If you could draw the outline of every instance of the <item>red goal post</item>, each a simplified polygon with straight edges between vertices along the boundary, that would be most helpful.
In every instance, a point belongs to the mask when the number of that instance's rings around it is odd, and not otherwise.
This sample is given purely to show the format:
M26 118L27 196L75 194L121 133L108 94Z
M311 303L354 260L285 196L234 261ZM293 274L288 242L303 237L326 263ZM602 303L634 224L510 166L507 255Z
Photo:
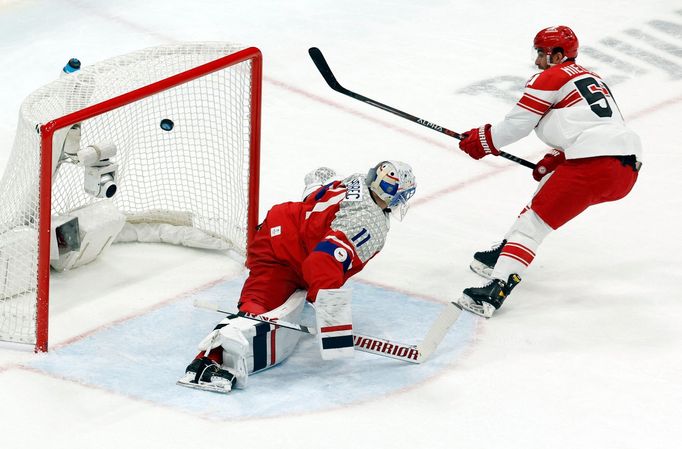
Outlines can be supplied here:
M155 204L157 190L164 190L165 186L144 185L156 179L179 183L175 189L169 189L168 209L184 211L198 202L203 211L186 212L190 226L196 226L212 238L228 241L231 248L244 255L258 223L258 214L262 73L262 54L257 48L241 49L99 102L92 104L36 126L39 131L40 155L38 184L37 219L25 219L23 225L35 226L37 231L37 265L34 314L36 351L48 351L48 340L51 228L52 216L92 201L73 201L72 186L58 192L54 157L56 133L82 123L85 139L98 133L110 139L126 139L133 133L132 143L119 149L122 175L118 194L111 199L125 214L138 217L149 207L153 215L166 208ZM219 43L193 44L156 47L149 58L164 59L164 64L185 58L194 62L196 55L186 56L193 51L208 53L224 51ZM0 340L14 341L10 332L2 329L3 324L19 313L14 310L3 317L3 303L34 292L30 285L26 291L0 298ZM174 111L175 129L170 131L163 128L152 130L148 122L158 123L170 110ZM129 108L124 113L131 128L122 127L120 131L111 131L121 108ZM166 146L170 149L151 170L144 162L155 157L152 152L165 150ZM212 192L211 188L235 182L235 192ZM57 212L53 195L59 196L70 205ZM143 53L137 52L139 60L133 64L141 70L149 63ZM231 70L239 72L237 81L232 81L232 75L218 76L212 74ZM88 134L87 128L91 120L101 130ZM227 227L226 233L212 226L216 221ZM225 168L215 174L208 172L224 162ZM184 97L183 104L173 103L175 95ZM188 191L205 179L206 185L197 186L197 192ZM246 235L235 239L231 234L236 231ZM9 158L7 170L12 170L13 157ZM173 132L183 143L173 143ZM28 344L24 335L15 341ZM176 196L183 196L184 205L177 202ZM171 166L169 173L163 173L166 163ZM203 227L195 224L202 220L209 224ZM114 66L130 63L119 59ZM139 199L149 189L149 198ZM234 201L232 195L247 195ZM211 209L210 217L204 217L207 209ZM228 224L222 223L232 219L233 212L236 218ZM189 154L178 160L183 151ZM227 107L217 104L225 100ZM157 105L150 98L159 98ZM16 140L13 153L18 152ZM237 207L247 210L234 212ZM93 79L100 74L93 71Z

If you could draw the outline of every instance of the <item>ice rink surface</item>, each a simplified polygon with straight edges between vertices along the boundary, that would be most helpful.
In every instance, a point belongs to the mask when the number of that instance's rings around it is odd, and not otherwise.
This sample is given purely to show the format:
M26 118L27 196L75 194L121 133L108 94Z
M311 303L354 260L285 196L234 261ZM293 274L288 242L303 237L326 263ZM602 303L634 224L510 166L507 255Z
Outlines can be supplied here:
M578 62L600 74L608 83L628 124L642 136L645 164L632 194L620 201L595 207L549 236L505 307L489 322L470 317L454 326L430 363L415 367L360 354L347 366L324 366L308 339L285 364L254 377L250 388L228 397L169 386L182 372L198 341L218 319L189 307L192 297L214 294L229 302L244 274L240 264L221 253L160 245L129 244L113 246L95 263L52 278L50 353L39 355L4 344L0 349L0 447L73 448L252 446L347 448L677 448L682 440L682 311L680 243L682 192L679 119L682 115L682 6L676 1L535 2L479 1L217 1L195 2L166 1L0 0L0 50L5 68L0 74L0 167L5 170L22 99L56 77L67 59L77 56L85 65L149 46L181 41L234 41L260 48L264 56L261 215L273 204L299 197L305 172L324 164L344 173L363 171L382 159L399 159L413 164L419 187L406 220L393 225L386 247L353 281L356 326L410 342L422 337L439 306L480 280L467 269L472 253L499 240L536 188L528 169L502 159L472 160L458 150L455 140L333 92L325 84L306 53L309 46L321 47L340 82L347 88L456 131L503 119L533 72L532 38L539 29L558 24L571 26L582 42ZM535 162L548 149L533 135L503 150Z

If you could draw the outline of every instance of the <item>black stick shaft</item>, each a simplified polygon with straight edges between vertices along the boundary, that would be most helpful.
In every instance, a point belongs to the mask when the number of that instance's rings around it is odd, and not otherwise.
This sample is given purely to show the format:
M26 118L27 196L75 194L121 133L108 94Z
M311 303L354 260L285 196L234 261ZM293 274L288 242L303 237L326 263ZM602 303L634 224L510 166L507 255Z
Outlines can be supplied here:
M339 84L320 50L313 46L309 51L311 58L327 83L333 90L378 108L394 114L418 124L460 140L464 139L462 135L454 131L448 129L441 126L392 107L349 90ZM534 170L535 164L506 152L500 150L500 156Z

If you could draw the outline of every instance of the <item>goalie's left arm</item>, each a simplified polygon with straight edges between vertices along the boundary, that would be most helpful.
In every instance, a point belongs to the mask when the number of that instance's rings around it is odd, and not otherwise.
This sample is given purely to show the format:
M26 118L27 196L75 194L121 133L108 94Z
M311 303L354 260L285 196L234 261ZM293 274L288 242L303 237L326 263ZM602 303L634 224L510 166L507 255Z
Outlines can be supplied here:
M341 231L332 231L314 247L312 251L302 263L302 274L308 288L307 300L311 302L316 300L318 292L322 289L337 289L343 286L347 279L362 269L364 264L357 254L355 247L349 242L347 237Z

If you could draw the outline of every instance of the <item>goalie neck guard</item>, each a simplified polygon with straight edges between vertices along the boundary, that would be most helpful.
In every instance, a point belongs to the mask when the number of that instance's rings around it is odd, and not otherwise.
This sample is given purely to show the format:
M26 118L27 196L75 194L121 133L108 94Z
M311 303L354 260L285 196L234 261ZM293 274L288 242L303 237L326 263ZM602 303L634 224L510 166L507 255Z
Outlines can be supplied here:
M367 177L367 184L370 190L376 194L379 198L387 204L387 208L392 211L398 209L399 214L395 216L400 222L407 212L409 206L408 201L414 194L416 190L416 181L410 165L406 163L398 161L382 161L374 167L369 170Z

